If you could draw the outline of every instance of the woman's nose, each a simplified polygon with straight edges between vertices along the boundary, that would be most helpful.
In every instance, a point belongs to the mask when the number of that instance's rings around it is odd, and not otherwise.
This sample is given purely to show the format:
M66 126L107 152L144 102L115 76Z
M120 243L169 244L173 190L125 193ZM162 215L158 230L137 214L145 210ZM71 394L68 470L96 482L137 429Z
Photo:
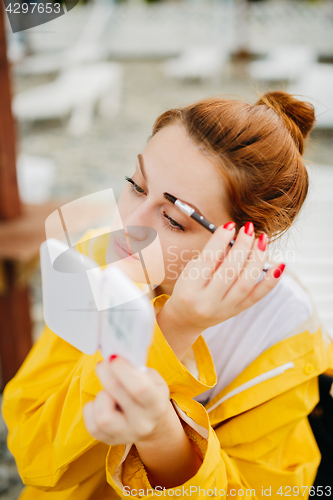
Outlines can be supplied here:
M130 214L123 220L124 228L124 232L132 251L142 249L152 243L156 237L157 231L153 227L152 222L152 218L150 212L149 207L145 207L143 203L142 205L135 210Z
M125 226L124 230L130 249L131 253L136 253L142 250L151 244L156 238L157 232L154 228L147 226Z
M124 228L125 233L130 239L134 241L134 240L141 241L146 239L149 233L150 228L148 226L134 225L125 225Z

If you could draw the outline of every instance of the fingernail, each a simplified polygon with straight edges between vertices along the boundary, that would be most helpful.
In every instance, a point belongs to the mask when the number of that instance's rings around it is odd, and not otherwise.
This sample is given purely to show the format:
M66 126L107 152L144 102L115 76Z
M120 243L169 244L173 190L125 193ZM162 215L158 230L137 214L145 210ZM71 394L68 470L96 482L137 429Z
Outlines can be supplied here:
M267 234L265 233L261 233L258 242L258 247L261 251L265 251L266 250L267 242Z
M279 265L273 272L273 277L275 278L279 278L283 272L285 268L285 263L284 265L283 263Z
M252 222L248 222L245 224L245 228L244 230L247 235L252 236L254 231L254 227Z
M232 230L235 226L236 225L235 222L230 221L223 225L223 228L230 230Z
M116 354L112 354L111 356L110 354L109 361L110 362L114 360L118 357Z

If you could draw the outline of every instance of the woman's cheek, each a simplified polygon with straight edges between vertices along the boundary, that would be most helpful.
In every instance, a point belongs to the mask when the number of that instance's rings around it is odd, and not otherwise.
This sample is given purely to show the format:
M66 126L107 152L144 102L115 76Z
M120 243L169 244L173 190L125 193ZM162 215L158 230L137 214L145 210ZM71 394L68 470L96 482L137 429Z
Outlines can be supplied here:
M176 241L165 246L164 251L164 260L166 279L167 282L175 282L179 276L182 272L187 263L191 259L192 251L185 245L183 239L180 244Z
M142 197L131 194L130 188L129 186L125 186L119 197L117 204L117 207L123 226L132 226L137 225L141 226L143 225L139 219L137 211L140 207L144 200Z
M165 280L165 268L163 247L163 243L160 239L158 233L156 233L156 236L152 242L146 247L142 251L142 256L145 267L151 284L158 286Z

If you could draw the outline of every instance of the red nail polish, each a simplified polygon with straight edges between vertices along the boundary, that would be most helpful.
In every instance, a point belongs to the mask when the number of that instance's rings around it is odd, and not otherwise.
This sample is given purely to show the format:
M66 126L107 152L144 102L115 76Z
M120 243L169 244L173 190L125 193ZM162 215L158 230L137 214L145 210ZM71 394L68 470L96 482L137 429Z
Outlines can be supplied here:
M118 356L114 354L112 354L111 356L110 354L109 361L110 362L116 359Z
M247 235L252 236L254 231L254 227L252 222L248 222L245 224L245 228L244 230Z
M285 263L284 265L283 263L279 265L273 272L273 277L275 278L279 278L283 272L285 268Z
M265 233L261 233L259 238L258 241L258 247L261 251L265 251L266 250L267 242L267 234Z
M227 222L227 223L223 225L223 228L230 230L232 230L235 226L236 225L235 222L230 221L232 222Z

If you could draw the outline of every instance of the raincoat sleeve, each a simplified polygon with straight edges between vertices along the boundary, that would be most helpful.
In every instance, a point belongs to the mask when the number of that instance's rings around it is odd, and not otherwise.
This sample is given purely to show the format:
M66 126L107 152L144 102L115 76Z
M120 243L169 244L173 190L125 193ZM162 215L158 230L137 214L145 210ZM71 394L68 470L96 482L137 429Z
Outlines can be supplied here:
M150 485L147 472L134 444L130 447L118 446L110 447L106 461L107 481L122 498L153 498L162 494L166 497L177 496L182 498L186 496L197 498L204 496L203 489L206 496L209 489L212 493L215 489L221 493L222 489L226 487L228 482L226 465L220 455L220 444L214 431L210 425L208 417L203 407L194 400L191 405L184 395L172 394L172 401L181 419L185 431L189 439L193 441L200 450L203 460L199 470L193 477L183 484L162 492L163 487Z
M174 496L184 496L179 494L184 488L193 495L195 487L215 488L213 487L223 488L227 480L225 467L220 455L220 443L214 431L210 425L208 414L202 405L192 398L215 384L216 377L213 362L204 340L201 336L197 339L192 348L198 371L197 377L187 369L177 358L156 323L154 342L148 360L148 365L158 370L168 384L170 391L170 398L186 433L199 449L203 458L203 462L197 474L178 488L172 488ZM149 482L146 470L134 445L119 445L110 447L106 460L107 481L116 491L120 497L137 498L139 494L144 497L146 492L150 490L145 497L156 496L158 489L153 492L153 487ZM161 296L154 300L156 308L161 307L166 300L166 296ZM188 364L185 358L184 363Z
M103 359L99 352L92 356L85 355L53 333L46 325L40 337L36 342L15 377L5 387L3 396L2 411L8 430L8 447L15 458L19 474L24 484L44 489L66 489L82 481L103 467L108 446L92 438L85 428L82 413L83 405L95 397L102 388L95 373L95 364Z
M121 445L110 447L106 460L107 481L116 491L121 498L152 498L160 495L198 498L199 487L207 490L216 488L221 491L228 483L226 466L221 454L220 442L210 424L208 415L204 407L194 399L193 389L206 377L205 383L209 382L209 378L214 370L206 353L204 341L201 336L197 340L192 347L196 360L200 375L198 380L193 377L189 381L189 374L181 380L180 379L172 380L169 372L171 365L179 363L171 348L157 325L155 332L155 341L148 364L157 369L167 381L170 389L170 397L175 410L179 416L185 432L189 438L200 450L203 460L201 467L195 476L182 485L163 492L160 487L155 486L155 491L149 481L147 472L134 444L125 446ZM162 300L161 296L156 300Z
M184 484L170 490L169 495L182 496L193 495L196 488L223 488L227 483L226 468L220 454L220 443L210 424L208 415L204 407L192 398L215 384L216 377L213 363L208 348L200 335L192 347L192 352L198 372L197 376L191 372L179 361L156 323L154 341L148 360L148 365L158 370L168 384L170 391L170 398L183 426L185 432L189 438L200 450L203 460L202 464L197 474ZM149 482L147 473L134 444L125 446L121 445L110 447L106 459L106 467L107 481L116 491L120 497L136 498L140 496L149 498L158 495L159 488L153 491L153 487ZM166 302L166 296L161 296L154 300L154 305L157 310ZM186 358L182 362L189 364Z

